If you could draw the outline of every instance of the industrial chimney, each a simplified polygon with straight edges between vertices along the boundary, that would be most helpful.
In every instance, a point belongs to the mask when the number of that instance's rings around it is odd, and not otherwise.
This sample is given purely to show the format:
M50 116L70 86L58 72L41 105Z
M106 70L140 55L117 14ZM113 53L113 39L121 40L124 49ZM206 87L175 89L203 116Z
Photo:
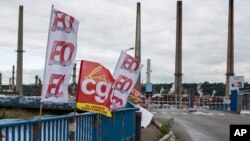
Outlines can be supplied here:
M229 99L230 88L229 84L230 86L230 76L234 76L234 2L233 0L229 0L229 8L228 25L228 35L227 52L227 64L226 81L226 98Z
M11 78L12 82L12 87L11 87L13 92L15 92L16 88L15 90L15 66L13 64L12 73L12 80Z
M9 89L11 92L12 89L11 78L9 78Z
M136 32L135 47L135 58L141 62L141 8L140 3L137 3L137 7L136 20ZM141 87L141 74L140 74L137 81L136 85L137 89L138 87L140 91Z
M178 94L180 97L182 90L182 1L177 1L177 13L176 30L176 47L175 70L175 75L174 73L175 79L175 93L176 97L175 101L177 102L177 98Z
M0 92L2 92L2 73L0 73Z
M21 97L23 94L22 83L23 85L23 51L24 53L23 48L23 6L19 6L19 15L18 32L18 47L16 53L17 51L17 71L16 86L16 90Z
M73 78L73 82L72 86L73 85L72 89L72 93L75 97L76 95L75 91L76 93L76 69L77 63L75 63L73 69L73 73L72 80Z
M151 70L151 60L149 59L147 59L147 73L146 71L147 75L147 83L150 83L150 78L151 76L150 75L152 71Z

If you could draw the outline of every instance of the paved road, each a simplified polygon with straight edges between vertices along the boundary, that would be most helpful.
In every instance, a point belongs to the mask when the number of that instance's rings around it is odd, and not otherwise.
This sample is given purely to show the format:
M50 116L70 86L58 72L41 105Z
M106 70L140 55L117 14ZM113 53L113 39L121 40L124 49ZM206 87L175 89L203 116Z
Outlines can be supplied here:
M154 109L156 110L151 110L157 120L161 120L164 121L165 119L173 117L174 118L174 122L173 129L180 137L182 141L229 141L229 128L230 124L250 124L250 115L245 115L235 114L227 112L221 111L208 111L188 112L184 111L186 110L180 109Z

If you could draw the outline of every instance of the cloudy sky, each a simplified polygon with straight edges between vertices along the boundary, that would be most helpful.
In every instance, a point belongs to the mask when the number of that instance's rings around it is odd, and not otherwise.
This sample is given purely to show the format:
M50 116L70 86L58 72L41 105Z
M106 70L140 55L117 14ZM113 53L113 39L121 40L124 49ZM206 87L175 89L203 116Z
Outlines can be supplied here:
M108 68L113 72L121 51L135 46L136 3L141 1L141 46L142 54L141 59L144 66L142 73L142 81L146 82L146 65L147 59L151 59L152 72L150 80L154 83L172 83L174 79L175 47L176 15L176 0L97 0L10 0L6 1L0 1L0 16L1 20L0 25L0 71L2 74L3 84L8 84L8 81L11 76L12 66L16 64L17 35L18 21L18 11L19 5L24 5L24 51L24 73L23 78L24 84L34 83L36 74L43 79L43 72L47 42L50 13L52 3L59 10L69 14L77 18L80 22L78 33L78 47L77 58L99 62ZM183 83L210 81L208 82L225 82L227 46L228 0L183 0L183 75ZM235 0L234 4L235 28L235 74L245 76L245 81L250 82L250 51L249 47L250 43L250 0ZM132 50L127 52L134 56L134 51Z

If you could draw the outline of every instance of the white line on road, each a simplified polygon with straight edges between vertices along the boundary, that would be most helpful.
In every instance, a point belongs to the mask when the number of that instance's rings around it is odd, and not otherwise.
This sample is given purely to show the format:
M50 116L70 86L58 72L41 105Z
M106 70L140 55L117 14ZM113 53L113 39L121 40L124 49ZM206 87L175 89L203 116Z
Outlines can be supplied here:
M226 114L220 113L218 113L218 115L222 115L222 116Z

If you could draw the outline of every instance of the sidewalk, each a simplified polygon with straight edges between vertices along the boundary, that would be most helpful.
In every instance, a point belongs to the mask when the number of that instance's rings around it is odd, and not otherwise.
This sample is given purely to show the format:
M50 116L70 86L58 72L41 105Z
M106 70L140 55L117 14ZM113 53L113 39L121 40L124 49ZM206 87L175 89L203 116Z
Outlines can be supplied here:
M157 141L159 140L158 136L159 128L151 121L150 125L145 129L146 128L141 128L141 141ZM166 123L166 119L164 119L157 117L153 117L155 121L157 121L161 123L162 125L165 121Z
M141 128L141 141L158 141L157 131L158 133L159 129L151 122L149 126L145 129L146 128Z

